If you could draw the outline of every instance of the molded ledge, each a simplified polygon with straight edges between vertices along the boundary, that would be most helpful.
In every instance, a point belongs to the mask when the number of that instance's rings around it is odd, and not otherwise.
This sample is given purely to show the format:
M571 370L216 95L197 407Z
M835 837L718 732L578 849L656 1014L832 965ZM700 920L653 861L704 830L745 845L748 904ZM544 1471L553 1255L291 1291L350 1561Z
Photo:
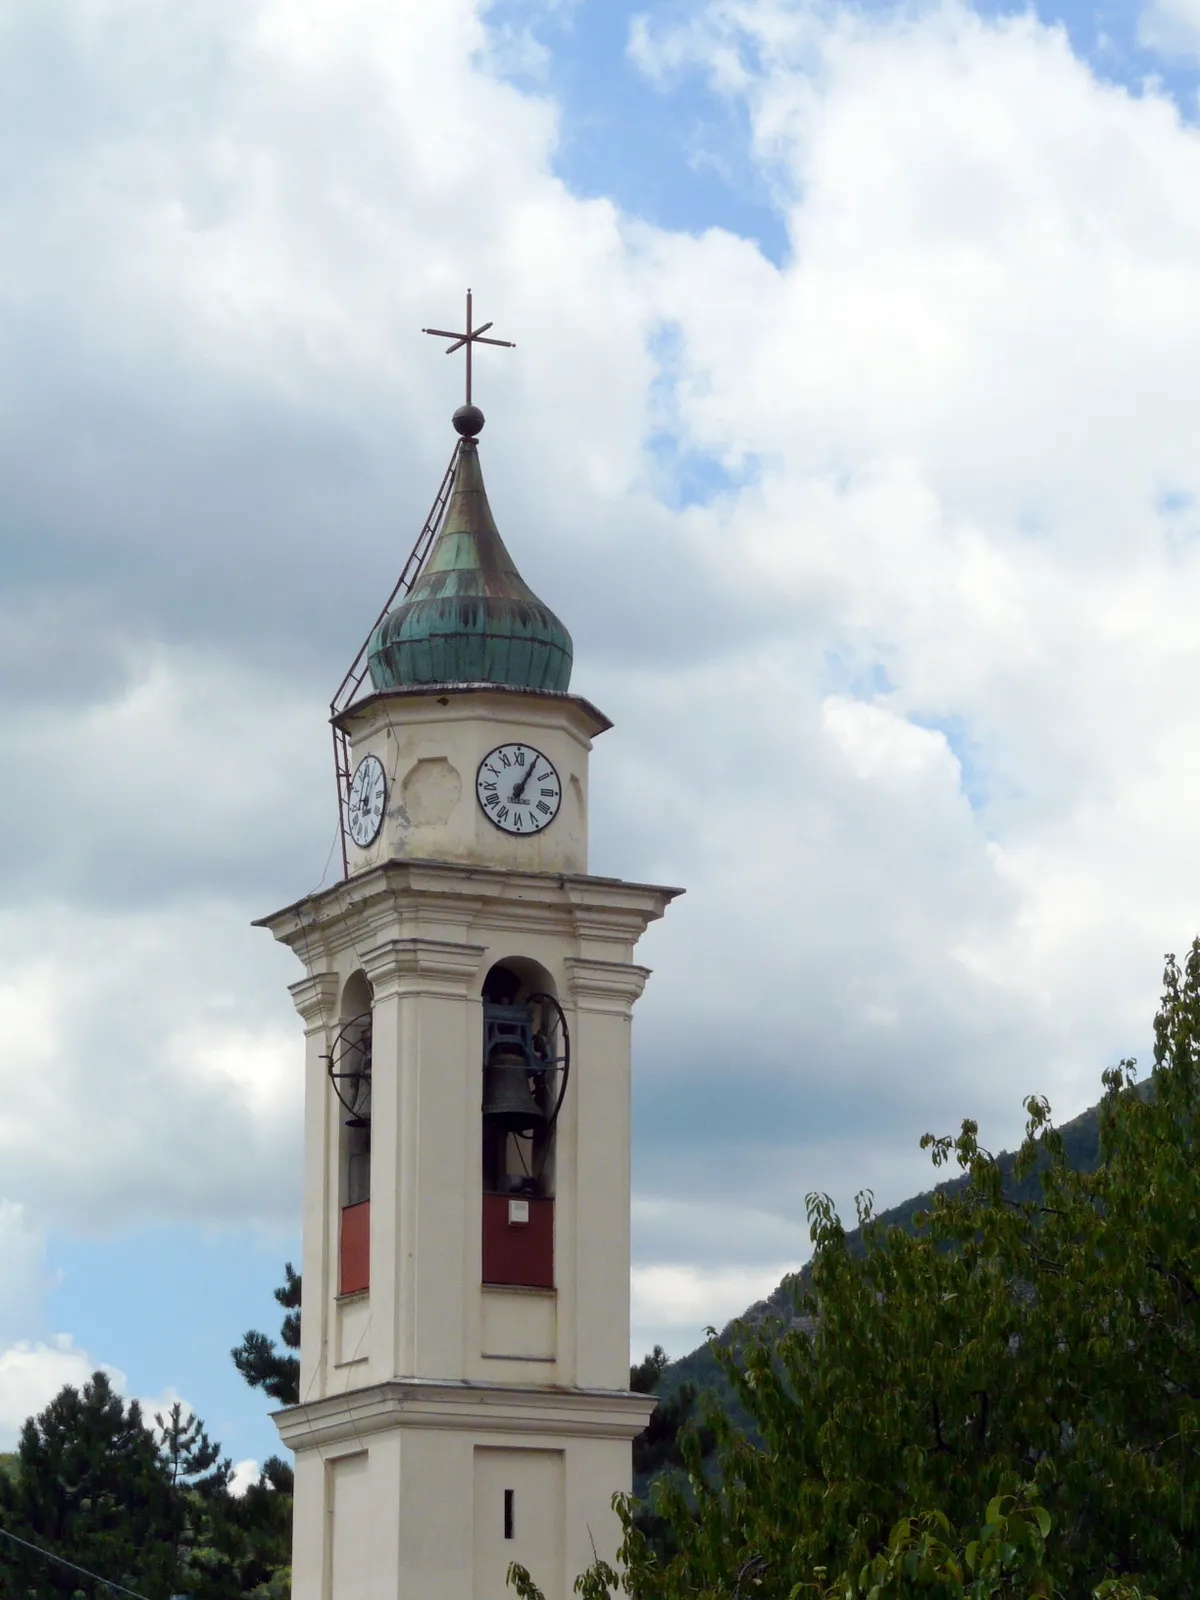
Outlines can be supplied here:
M477 975L487 948L482 945L455 943L416 936L388 940L366 951L362 957L363 968L371 982L376 1001L400 992L443 995L454 998L464 994Z
M388 942L387 934L400 924L408 938L410 926L487 926L502 914L507 926L530 926L598 942L594 954L602 959L612 944L634 944L650 922L659 918L681 889L586 875L528 871L430 860L394 860L377 865L251 924L268 929L309 964L316 948L328 959L340 950L362 947L378 927L381 945Z
M428 701L430 709L426 714L439 720L452 720L457 716L478 715L469 703L481 696L524 697L525 704L516 699L523 717L537 717L536 701L565 704L575 709L585 736L594 737L612 728L612 721L584 697L566 692L482 682L472 683L435 683L405 686L373 691L330 719L335 727L350 732L354 723L381 706L386 708L389 702L409 702L419 707L420 701Z
M271 1413L284 1444L295 1452L361 1440L370 1435L402 1427L548 1437L583 1437L631 1440L644 1429L657 1402L655 1398L621 1390L525 1388L507 1385L410 1379L395 1379Z

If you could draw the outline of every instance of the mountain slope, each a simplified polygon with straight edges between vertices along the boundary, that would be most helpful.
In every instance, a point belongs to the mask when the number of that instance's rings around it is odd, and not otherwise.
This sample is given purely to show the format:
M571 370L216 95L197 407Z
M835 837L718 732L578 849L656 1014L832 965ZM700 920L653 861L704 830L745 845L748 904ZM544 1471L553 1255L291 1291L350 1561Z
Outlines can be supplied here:
M711 1348L707 1343L665 1366L655 1392L666 1399L674 1396L682 1384L690 1384L701 1394L711 1391L738 1421L740 1410L716 1362ZM1079 1171L1093 1171L1099 1162L1099 1106L1094 1106L1059 1128L1070 1165ZM755 1324L772 1321L785 1325L794 1319L793 1291L797 1278L804 1280L807 1269L802 1268L799 1274L789 1274L769 1296L751 1306L725 1328L718 1338L727 1343L736 1322ZM879 1223L913 1231L913 1215L928 1208L935 1193L959 1191L968 1181L964 1174L878 1214ZM1021 1180L1010 1179L1016 1154L1007 1151L998 1158L1001 1169L1010 1180L1009 1192L1014 1200L1027 1201L1037 1198L1040 1188L1037 1168ZM847 1233L851 1249L862 1239L858 1228Z

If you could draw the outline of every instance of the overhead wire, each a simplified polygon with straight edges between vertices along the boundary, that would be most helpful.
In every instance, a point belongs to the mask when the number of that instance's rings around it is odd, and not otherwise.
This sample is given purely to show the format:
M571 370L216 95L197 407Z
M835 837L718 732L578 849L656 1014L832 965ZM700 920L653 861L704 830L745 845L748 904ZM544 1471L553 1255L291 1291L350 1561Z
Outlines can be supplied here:
M103 1586L113 1592L130 1597L134 1600L148 1600L148 1597L93 1572L55 1553L21 1538L0 1527L0 1536L70 1570L78 1573Z

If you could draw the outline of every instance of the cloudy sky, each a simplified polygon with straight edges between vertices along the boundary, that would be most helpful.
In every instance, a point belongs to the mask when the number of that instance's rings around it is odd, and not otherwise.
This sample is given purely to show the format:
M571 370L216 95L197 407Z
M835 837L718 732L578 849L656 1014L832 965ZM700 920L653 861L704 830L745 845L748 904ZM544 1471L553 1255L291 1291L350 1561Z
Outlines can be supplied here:
M593 757L593 870L688 887L642 948L656 974L637 1014L634 1347L686 1351L806 1255L805 1192L897 1202L927 1181L918 1138L974 1114L997 1148L1020 1135L1022 1095L1045 1091L1063 1119L1094 1101L1103 1067L1146 1048L1163 959L1200 929L1200 160L1198 0L1001 7L719 0L637 6L596 0L0 0L0 706L6 780L0 814L0 1444L64 1382L109 1365L132 1395L186 1397L239 1461L273 1449L273 1429L227 1359L246 1326L276 1327L270 1292L297 1246L301 1033L286 991L295 960L249 922L321 883L335 839L326 704L418 531L449 453L461 372L419 328L455 321L466 284L515 349L478 358L485 472L498 522L525 575L575 634L575 686L615 720Z

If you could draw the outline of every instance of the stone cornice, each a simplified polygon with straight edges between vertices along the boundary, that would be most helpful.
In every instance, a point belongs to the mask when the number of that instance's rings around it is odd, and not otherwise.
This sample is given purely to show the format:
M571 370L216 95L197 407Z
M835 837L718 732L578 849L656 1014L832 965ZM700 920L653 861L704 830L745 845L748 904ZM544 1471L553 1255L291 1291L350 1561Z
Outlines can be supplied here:
M284 1445L295 1451L359 1441L396 1427L542 1437L631 1439L644 1429L656 1403L655 1398L626 1391L558 1388L531 1388L470 1382L445 1382L417 1379L394 1379L272 1413Z
M288 986L296 1008L304 1023L306 1035L321 1032L331 1025L335 1015L341 980L336 972L319 972Z
M613 723L586 698L565 692L538 690L507 685L479 684L432 684L377 691L364 697L331 719L336 726L349 732L357 722L386 713L393 706L403 711L406 721L431 720L444 723L502 708L529 722L570 720L587 739L609 730Z
M376 1001L397 993L461 996L476 977L486 953L486 947L417 937L387 940L362 954L363 969L371 982Z
M570 975L571 989L579 1009L629 1017L634 1001L640 997L651 970L641 965L569 957L564 961Z
M443 934L450 928L473 933L475 925L543 929L609 945L631 945L682 890L594 876L519 872L507 869L423 860L393 860L366 871L257 921L304 959L307 950L319 945L323 952L368 945L375 933L382 940L399 924L406 937Z
M628 884L624 881L580 876L562 879L563 891L571 906L576 930L582 938L601 941L636 941L650 922L661 917L670 902L685 891L679 889L650 885Z

